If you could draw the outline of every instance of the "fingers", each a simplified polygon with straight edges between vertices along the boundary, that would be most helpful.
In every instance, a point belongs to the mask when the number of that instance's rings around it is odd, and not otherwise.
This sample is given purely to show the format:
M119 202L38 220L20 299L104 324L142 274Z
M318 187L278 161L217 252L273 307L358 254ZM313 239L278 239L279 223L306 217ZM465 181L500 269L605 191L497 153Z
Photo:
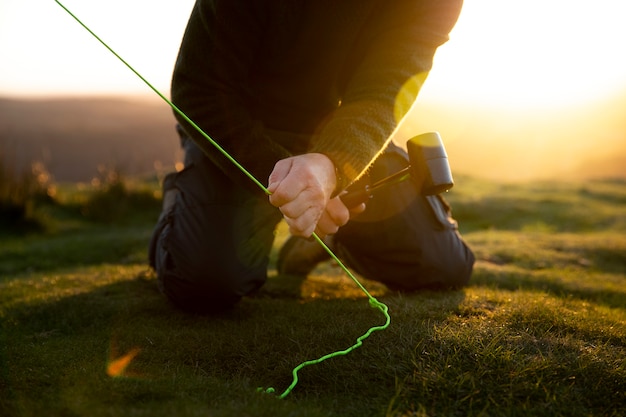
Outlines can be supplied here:
M287 215L294 217L301 214L311 206L319 206L324 207L328 198L326 187L325 183L320 179L320 175L311 164L308 164L297 157L283 159L277 163L269 178L268 191L271 193L269 199L271 204L287 211Z
M319 235L323 236L337 233L338 229L348 223L350 219L350 212L339 198L335 198L330 201L319 220L317 224L316 231Z
M318 189L312 188L308 188L301 190L298 194L288 192L291 190L285 190L281 193L281 188L278 188L275 193L270 196L270 201L273 205L277 206L283 215L292 235L309 237L313 232L324 211L324 196Z
M314 208L310 208L300 215L292 217L284 213L288 210L282 210L286 222L292 235L308 237L314 232L322 237L328 235L334 234L350 220L351 213L360 210L360 205L350 210L349 210L339 198L333 198L329 203L324 210L320 211Z
M354 215L359 214L364 212L366 208L366 203L362 203L358 205L349 209L351 215Z
M303 215L293 218L283 214L284 219L288 226L290 234L295 236L310 237L315 230L319 219L319 211L311 209L304 213Z
M285 159L277 162L269 178L268 190L270 193L269 200L271 204L279 208L283 214L292 234L299 236L309 236L313 233L325 211L335 186L335 176L334 165L326 156L319 154L306 154Z
M313 187L304 188L294 187L290 187L285 180L282 185L269 197L271 204L279 208L284 215L288 217L295 218L302 216L310 210L315 210L319 213L313 216L314 221L318 219L325 207L326 203L326 199L324 194L319 188Z
M292 158L288 158L279 161L275 164L274 168L269 177L267 190L269 191L270 195L269 199L271 204L277 207L279 207L292 200L296 197L300 190L289 185L289 181L285 184L282 182L287 179L292 170L294 160Z

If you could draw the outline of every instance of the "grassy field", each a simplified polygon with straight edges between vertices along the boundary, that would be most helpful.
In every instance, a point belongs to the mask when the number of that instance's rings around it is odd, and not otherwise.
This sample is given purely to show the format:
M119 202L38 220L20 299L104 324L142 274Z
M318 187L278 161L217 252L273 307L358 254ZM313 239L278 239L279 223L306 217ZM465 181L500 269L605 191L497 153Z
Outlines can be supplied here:
M369 306L366 297L333 263L322 264L309 279L300 283L271 271L268 285L233 311L214 317L192 316L173 309L157 291L154 274L146 267L146 245L158 213L157 183L145 185L141 195L123 193L112 199L70 186L58 188L54 204L41 205L35 212L45 225L44 231L28 235L4 234L0 239L0 415L9 417L42 416L397 416L626 416L626 182L620 182L501 184L460 177L449 197L463 233L479 258L470 287L457 292L406 294L392 293L374 282L362 281L367 289L390 308L391 326L374 334L353 352L301 370L297 387L284 399L258 391L273 386L279 394L290 385L292 369L301 363L350 346L371 327L384 323L384 316ZM277 246L286 238L284 230L278 231Z

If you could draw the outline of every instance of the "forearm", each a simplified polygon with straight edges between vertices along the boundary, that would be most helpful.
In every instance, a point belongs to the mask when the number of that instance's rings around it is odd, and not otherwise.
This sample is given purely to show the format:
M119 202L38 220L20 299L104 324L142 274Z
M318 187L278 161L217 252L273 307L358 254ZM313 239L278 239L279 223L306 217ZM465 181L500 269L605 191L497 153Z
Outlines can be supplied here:
M460 0L440 0L442 1L405 2L399 7L385 9L387 15L379 19L382 24L377 29L376 35L367 46L367 50L358 63L342 97L342 104L334 113L311 148L312 152L324 153L334 162L344 179L340 186L345 186L363 173L383 149L414 102L421 86L432 66L434 54L439 46L447 41L449 33L458 18L462 4Z

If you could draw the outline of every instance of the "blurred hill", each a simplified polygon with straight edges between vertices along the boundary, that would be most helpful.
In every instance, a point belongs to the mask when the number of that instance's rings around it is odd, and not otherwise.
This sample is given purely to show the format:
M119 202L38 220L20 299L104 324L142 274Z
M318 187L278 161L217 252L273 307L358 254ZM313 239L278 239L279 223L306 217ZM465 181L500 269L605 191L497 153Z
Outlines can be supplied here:
M441 132L455 173L508 181L542 179L626 178L626 95L622 94L611 99L582 106L559 109L498 109L418 101L407 124L399 132L396 141L401 142L417 134L434 130ZM116 166L126 175L150 174L163 167L170 169L181 157L172 112L158 97L130 98L6 99L0 98L0 149L16 161L16 167L26 167L31 161L42 161L58 182L88 181L97 174L98 164Z
M151 173L155 171L155 164L172 167L180 157L178 137L174 129L175 122L172 113L167 105L152 99L134 98L69 98L65 99L0 99L0 149L15 159L16 168L21 170L34 161L42 161L58 182L76 182L89 181L97 174L98 166L102 164L118 167L123 174L132 175Z
M470 105L452 105L448 103L418 102L412 111L413 116L409 122L400 132L400 142L417 133L435 130L440 132L446 145L453 171L490 179L510 181L521 181L541 179L579 180L593 178L626 178L626 91L605 99L581 104L564 105L558 108L540 107L533 108L485 107Z

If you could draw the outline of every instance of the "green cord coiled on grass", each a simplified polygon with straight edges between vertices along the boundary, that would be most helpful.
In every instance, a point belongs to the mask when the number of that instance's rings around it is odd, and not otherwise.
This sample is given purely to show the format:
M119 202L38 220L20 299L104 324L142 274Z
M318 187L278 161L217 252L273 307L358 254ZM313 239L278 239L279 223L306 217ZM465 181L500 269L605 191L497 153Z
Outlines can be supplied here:
M368 297L371 308L378 308L384 315L386 320L384 325L371 327L365 334L358 338L356 343L352 346L344 350L327 354L315 360L306 361L295 367L292 372L293 377L293 381L289 387L278 397L282 399L286 397L298 383L298 371L307 366L317 364L333 357L345 355L362 345L363 340L370 336L373 332L385 329L389 326L391 320L388 311L388 307L372 296L358 280L338 258L328 246L314 233L312 236L330 255L344 271ZM58 0L53 0L106 48L137 76L178 114L205 138L220 152L240 170L267 194L270 194L267 188L206 133L183 112L168 99L99 37L87 26ZM275 388L268 388L263 392L270 393L275 393Z
M303 368L307 366L317 364L334 357L346 355L355 349L361 346L363 341L370 336L373 332L386 329L389 326L391 318L388 312L388 307L383 303L379 301L368 292L365 288L343 263L338 258L330 248L315 234L313 234L314 239L322 246L346 273L368 297L370 306L379 309L387 319L383 325L371 327L367 332L358 338L356 343L347 349L330 353L314 360L305 361L294 368L292 372L293 379L291 385L278 397L282 399L286 397L298 383L298 372ZM274 393L275 389L270 387L264 391L267 393Z

